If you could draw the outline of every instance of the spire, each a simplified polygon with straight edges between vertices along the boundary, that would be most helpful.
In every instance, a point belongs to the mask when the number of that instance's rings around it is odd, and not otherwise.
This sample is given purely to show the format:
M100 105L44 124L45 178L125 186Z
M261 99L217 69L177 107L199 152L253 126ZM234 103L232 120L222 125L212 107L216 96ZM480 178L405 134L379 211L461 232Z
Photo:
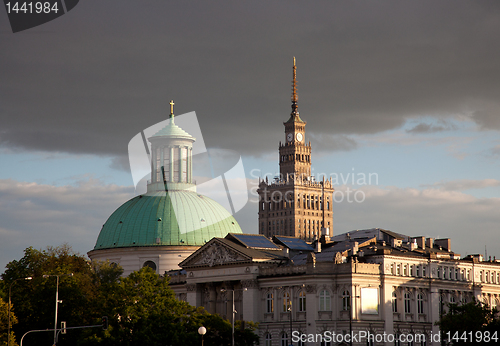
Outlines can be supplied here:
M174 120L173 121L174 116L174 106L175 104L173 100L171 100L170 103L170 114L169 118L172 119L172 123Z
M298 98L297 91L296 72L296 61L294 56L293 61L293 72L292 91L292 98L291 96L292 104L292 115L298 115Z

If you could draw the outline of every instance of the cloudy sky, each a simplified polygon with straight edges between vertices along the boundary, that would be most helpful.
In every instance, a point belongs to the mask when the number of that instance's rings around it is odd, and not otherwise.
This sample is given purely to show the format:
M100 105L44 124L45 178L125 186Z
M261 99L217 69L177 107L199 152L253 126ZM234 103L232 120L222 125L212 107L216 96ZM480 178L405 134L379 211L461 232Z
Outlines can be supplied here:
M273 176L278 170L278 143L284 140L283 123L289 116L293 56L296 56L300 115L307 122L306 137L313 144L313 172L334 177L339 193L358 192L358 201L341 200L335 205L334 234L357 229L379 227L410 235L452 238L452 249L463 255L477 253L500 256L500 5L499 1L260 1L205 1L109 0L105 1L81 1L71 12L49 23L13 35L4 9L0 9L0 267L22 256L25 247L43 248L67 243L82 254L92 249L102 224L115 209L135 194L127 154L128 141L138 132L167 118L170 99L175 99L177 114L195 111L208 149L233 149L242 156L250 192L258 176ZM235 215L246 233L257 233L257 208L251 191L249 204ZM372 181L360 179L372 173Z

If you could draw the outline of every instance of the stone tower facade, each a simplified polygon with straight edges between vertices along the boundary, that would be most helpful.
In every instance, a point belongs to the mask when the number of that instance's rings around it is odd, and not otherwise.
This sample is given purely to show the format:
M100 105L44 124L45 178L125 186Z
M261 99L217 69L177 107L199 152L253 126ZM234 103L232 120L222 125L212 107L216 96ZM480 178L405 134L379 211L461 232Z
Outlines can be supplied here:
M280 175L270 183L267 179L259 182L259 233L269 237L276 235L291 236L301 238L310 242L323 236L329 237L333 235L332 227L333 223L333 188L331 180L316 181L311 175L311 147L310 142L306 143L305 136L305 130L306 122L300 118L298 108L298 97L296 83L296 66L294 57L292 89L292 111L288 120L284 122L285 132L285 142L279 144L279 155Z

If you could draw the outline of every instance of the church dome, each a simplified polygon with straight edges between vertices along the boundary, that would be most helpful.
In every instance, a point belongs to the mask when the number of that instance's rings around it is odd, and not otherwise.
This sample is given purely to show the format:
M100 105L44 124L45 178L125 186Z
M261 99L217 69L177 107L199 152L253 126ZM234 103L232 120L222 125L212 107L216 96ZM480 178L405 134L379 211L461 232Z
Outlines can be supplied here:
M122 205L111 215L103 226L98 237L94 250L130 247L179 246L201 246L214 237L224 237L229 233L242 233L240 226L232 215L218 203L207 197L190 190L171 190L145 194L133 198Z

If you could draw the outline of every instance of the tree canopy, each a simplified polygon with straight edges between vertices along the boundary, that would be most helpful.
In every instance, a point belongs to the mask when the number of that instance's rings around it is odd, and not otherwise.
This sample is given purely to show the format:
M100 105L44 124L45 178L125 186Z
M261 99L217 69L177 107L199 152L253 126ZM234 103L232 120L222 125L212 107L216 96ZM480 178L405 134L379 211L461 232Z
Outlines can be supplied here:
M496 336L496 340L500 343L500 320L496 309L492 309L478 301L474 301L466 304L449 304L448 312L441 317L440 321L436 323L440 327L442 334L442 338L443 344L460 345L490 345L498 343L490 338ZM490 340L485 340L485 335L489 336Z
M203 341L205 346L231 345L231 324L220 316L210 314L203 309L191 306L186 302L177 300L173 291L169 286L169 279L158 275L150 268L146 267L125 277L121 277L123 270L115 264L107 262L91 262L83 256L75 253L67 246L37 250L31 247L26 249L24 257L17 261L10 262L2 276L2 291L16 279L29 276L33 277L31 281L17 280L12 293L13 310L17 315L19 323L12 326L18 341L23 334L30 330L54 328L55 310L56 275L59 275L59 294L58 329L61 321L66 321L68 327L100 325L102 316L108 316L109 329L95 328L68 330L66 335L59 335L58 345L86 346L95 345L123 345L127 346L144 345L152 346L161 345L199 345L201 338L197 331L200 326L204 326L208 329ZM252 345L258 342L258 337L254 332L257 325L247 322L244 326L238 321L235 331L235 340L237 345ZM53 343L53 331L28 335L22 343L27 346ZM2 306L0 302L0 344L7 329L3 327Z

